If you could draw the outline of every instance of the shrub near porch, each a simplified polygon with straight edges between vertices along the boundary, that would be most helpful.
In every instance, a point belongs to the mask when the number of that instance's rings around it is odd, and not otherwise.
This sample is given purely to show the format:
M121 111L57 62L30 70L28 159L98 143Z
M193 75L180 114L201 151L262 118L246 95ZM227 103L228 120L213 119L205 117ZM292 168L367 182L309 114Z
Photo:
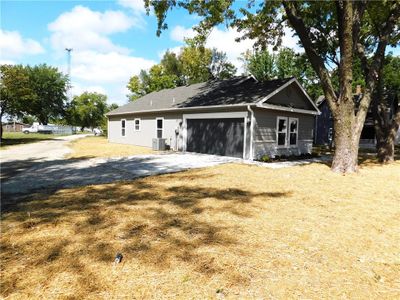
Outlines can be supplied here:
M34 195L18 205L6 205L2 215L1 259L2 265L2 296L13 298L88 298L95 299L146 298L199 299L220 297L233 298L320 298L394 299L400 296L399 230L400 208L400 162L385 167L364 164L358 174L343 176L332 173L325 164L317 164L274 170L254 166L231 164L204 169L146 178L133 181L62 190L50 195ZM114 255L120 251L124 256L121 264L113 265Z

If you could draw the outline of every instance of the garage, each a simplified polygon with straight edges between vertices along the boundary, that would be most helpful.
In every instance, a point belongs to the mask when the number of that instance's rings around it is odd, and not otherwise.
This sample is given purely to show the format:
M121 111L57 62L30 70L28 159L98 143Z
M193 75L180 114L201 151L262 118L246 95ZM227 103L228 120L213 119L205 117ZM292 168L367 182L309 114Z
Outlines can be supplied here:
M189 152L193 152L218 155L243 158L244 142L244 118L226 118L222 119L218 118L218 119L186 119L187 129L187 145L186 150Z

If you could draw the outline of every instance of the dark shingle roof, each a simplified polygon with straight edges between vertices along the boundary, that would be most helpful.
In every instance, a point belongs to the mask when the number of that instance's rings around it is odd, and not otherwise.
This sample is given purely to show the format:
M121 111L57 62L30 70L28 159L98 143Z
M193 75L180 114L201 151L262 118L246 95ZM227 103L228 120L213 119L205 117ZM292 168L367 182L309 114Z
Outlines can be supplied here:
M248 104L256 103L292 79L292 78L270 80L266 82L259 82L250 77L241 76L230 79L222 80L213 80L201 83L153 92L142 97L133 102L131 102L112 111L106 115L110 115L146 111L152 111L168 109L179 109L197 107L217 106L221 105Z

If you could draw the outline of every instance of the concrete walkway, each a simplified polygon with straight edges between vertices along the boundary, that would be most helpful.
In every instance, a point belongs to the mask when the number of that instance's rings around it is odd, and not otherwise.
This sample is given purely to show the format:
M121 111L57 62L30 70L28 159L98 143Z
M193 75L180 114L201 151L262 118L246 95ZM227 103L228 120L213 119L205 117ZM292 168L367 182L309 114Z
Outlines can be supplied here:
M121 158L65 159L65 157L71 150L68 146L69 142L86 135L73 135L35 143L13 147L7 150L0 151L1 163L1 193L3 201L37 192L54 191L58 189L95 184L101 184L124 180L129 180L141 177L181 171L196 168L208 167L226 163L245 163L270 168L281 168L323 161L325 159L314 159L298 161L273 163L264 163L244 160L236 158L190 153L171 153L155 155L140 155Z
M69 142L88 136L87 134L83 134L79 135L73 135L57 137L53 139L32 143L22 145L18 145L12 146L5 150L0 150L0 158L2 163L7 162L13 161L34 160L39 160L44 161L49 160L62 159L66 155L70 153L71 149L67 146Z
M21 172L8 176L2 182L2 196L11 198L36 192L52 191L56 189L95 184L109 183L121 180L128 180L141 177L166 173L171 173L196 168L208 167L236 161L234 158L230 158L218 156L191 154L188 153L184 154L176 154L142 155L120 158L67 159L63 158L43 161L42 159L29 159L24 162L29 163L29 167ZM9 164L13 164L16 162L10 161L2 164L6 169L10 167Z
M3 183L9 178L26 171L38 162L50 161L63 159L68 154L72 151L68 145L71 141L88 136L85 134L80 135L74 135L58 137L56 138L28 144L11 146L10 148L0 151L1 172L0 176L2 183L2 190L3 188Z

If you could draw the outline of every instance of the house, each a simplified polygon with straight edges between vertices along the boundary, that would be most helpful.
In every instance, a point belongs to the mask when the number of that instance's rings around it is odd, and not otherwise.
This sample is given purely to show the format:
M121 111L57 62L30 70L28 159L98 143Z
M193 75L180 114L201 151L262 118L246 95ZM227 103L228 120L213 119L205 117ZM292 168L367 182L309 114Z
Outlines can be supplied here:
M29 127L30 125L22 123L23 122L12 121L10 121L2 124L3 132L22 132L24 127Z
M108 113L108 136L109 142L151 147L154 138L163 138L168 147L173 150L203 153L252 159L257 159L264 155L272 156L310 153L312 149L315 116L319 114L319 110L295 78L279 79L263 82L259 82L252 77L236 77L231 79L217 80L153 92Z
M329 107L327 102L324 96L320 96L315 102L321 114L317 116L315 126L315 137L314 141L316 145L328 145L332 142L334 131L332 114ZM366 117L363 129L361 133L360 140L360 147L375 147L376 143L374 123L372 111L372 104L371 104ZM392 118L392 116L395 110L395 105L397 102L397 94L388 94L384 96L388 102L389 111L388 112L388 119ZM357 92L353 95L355 103L359 103L362 97L361 88L357 86ZM396 144L400 144L400 128L396 138Z

